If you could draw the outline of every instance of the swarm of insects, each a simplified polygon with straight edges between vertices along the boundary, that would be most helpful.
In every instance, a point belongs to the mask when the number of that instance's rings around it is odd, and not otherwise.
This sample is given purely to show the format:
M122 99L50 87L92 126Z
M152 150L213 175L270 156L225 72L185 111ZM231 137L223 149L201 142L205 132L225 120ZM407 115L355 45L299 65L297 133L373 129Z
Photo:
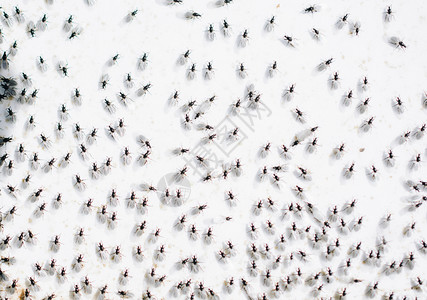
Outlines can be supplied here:
M297 2L270 5L265 1L213 0L209 2L184 0L128 1L118 4L92 0L60 1L11 1L3 2L0 11L0 299L289 299L421 299L426 293L427 220L426 133L426 60L423 37L427 4L398 1L390 5L358 0L344 10L341 5Z

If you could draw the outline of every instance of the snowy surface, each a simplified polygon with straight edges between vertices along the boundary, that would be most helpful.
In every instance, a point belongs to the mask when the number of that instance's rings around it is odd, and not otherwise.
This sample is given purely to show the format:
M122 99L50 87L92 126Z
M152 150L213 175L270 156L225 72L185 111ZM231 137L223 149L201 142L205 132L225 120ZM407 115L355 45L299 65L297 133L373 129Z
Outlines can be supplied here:
M97 1L91 6L82 0L68 1L55 0L52 5L42 1L7 1L1 9L12 16L16 5L25 15L25 24L1 25L4 40L0 47L5 52L16 39L18 46L17 56L11 57L9 71L1 70L1 75L17 77L19 93L23 87L20 76L23 71L32 78L32 86L27 88L27 94L38 88L35 104L19 104L16 99L2 101L2 113L10 106L16 113L16 123L8 122L1 116L0 136L13 136L13 141L0 149L0 154L8 153L9 157L1 169L1 207L4 229L0 237L15 237L29 229L36 234L36 245L26 243L19 249L14 243L0 255L16 257L15 265L0 265L10 280L1 283L4 290L14 279L19 279L16 293L7 297L14 299L27 288L27 278L33 275L41 289L31 292L33 299L41 299L54 292L59 299L70 299L70 289L87 275L93 286L92 294L81 293L81 300L98 298L98 288L108 284L107 299L119 299L118 290L129 290L137 300L148 290L158 299L174 299L171 291L178 282L192 279L191 289L195 292L200 281L222 299L255 299L265 293L269 300L276 281L280 283L282 299L332 298L345 288L349 299L363 299L368 285L379 282L378 298L394 293L395 297L425 298L425 283L419 292L413 288L413 279L427 280L425 256L418 250L420 241L426 237L426 203L413 211L407 210L409 200L420 200L427 190L414 191L407 187L406 181L426 180L426 137L418 139L413 135L427 120L424 101L427 77L426 1L327 1L317 4L319 12L303 13L312 3L308 1L236 0L221 8L213 1L184 0L183 4L167 5L164 0L144 1ZM340 210L338 219L327 231L330 238L315 250L308 242L323 226L306 212L306 201L317 207L321 223L327 219L327 211L335 206ZM194 121L190 130L183 128L183 105L194 99L198 105L188 116L193 117L204 101L215 95L215 101L203 116ZM60 284L55 276L34 274L35 262L44 266L52 258L68 270L67 280ZM257 261L259 275L253 276L247 271L252 260L247 251L252 242L261 250L267 242L271 249L272 258L260 257ZM109 213L118 212L117 228L109 229L97 219L98 208L106 204ZM103 242L109 254L117 245L121 247L122 259L119 263L97 257L96 244ZM166 185L173 194L180 187L186 200L180 207L160 202ZM132 190L140 200L147 196L149 206L145 215L125 206ZM338 269L348 258L347 249L361 241L362 253L353 261L347 276ZM88 170L95 161L100 168L109 156L113 160L111 174L92 179ZM373 264L363 263L364 253L377 252L378 240L383 235L390 243ZM47 29L29 37L26 26L30 20L36 23L44 14L48 15ZM141 134L150 140L152 153L146 165L139 165L138 156L146 151L137 141ZM195 255L200 262L200 272L175 268L178 261ZM214 179L208 182L201 181L209 170L197 165L195 155L219 159L209 163ZM60 140L55 132L62 103L69 108L69 119L61 122L66 133ZM251 84L262 99L258 109L247 108L246 92ZM242 175L220 178L222 167L230 167L237 159L242 162ZM219 137L207 146L200 141L210 133L196 128L199 123L211 124ZM71 14L82 34L72 40L62 26ZM218 253L228 241L234 243L237 254L224 262L218 261ZM253 215L254 204L269 197L275 201L277 212L264 207L260 216ZM115 126L122 117L126 126L125 134L114 139L107 134L108 125ZM312 287L303 282L306 278L329 268L334 272L328 283L323 275ZM294 221L300 230L312 226L303 239L288 239L288 230ZM362 228L343 234L337 230L341 217L350 228L362 216ZM326 247L338 239L341 253L329 260L324 258ZM288 212L288 218L282 218L284 210L292 203L299 203L304 208L301 218ZM272 166L287 165L287 172L279 173L281 185L271 183ZM290 146L295 137L316 125L318 129L294 148ZM240 143L223 141L224 134L239 126ZM272 263L277 256L288 257L292 252L295 260L273 270ZM387 276L383 268L393 261L404 263L400 270ZM298 267L302 273L302 282L296 282L283 291L287 276L293 279ZM83 268L79 273L72 270L73 259L80 254L84 256ZM396 156L395 167L387 167L383 158L391 148ZM240 115L230 115L230 105L240 98L243 102ZM157 278L166 275L165 283L157 285L146 277L153 267ZM60 235L61 245L57 253L51 252L49 243L55 235ZM143 248L144 260L137 263L131 253L138 244ZM342 159L332 158L333 149L344 142L346 147ZM174 174L184 167L188 167L187 177L180 183L174 182ZM296 174L297 167L310 169L312 180L304 180ZM329 78L337 71L341 79L339 88L331 90ZM399 37L408 46L405 50L389 44L390 37ZM41 161L38 171L30 169L30 159L36 151ZM73 183L77 173L85 180L86 189L80 192ZM125 286L118 284L119 274L127 268L131 277ZM146 70L138 70L137 61L145 52L149 56ZM357 111L358 103L370 97L369 109L363 115ZM86 136L94 128L98 128L98 138L92 146L87 143ZM182 214L187 214L186 228L179 232L174 226ZM105 97L113 102L118 110L111 115L103 107ZM107 198L114 187L120 201L116 207L110 205ZM285 160L280 154L283 143L292 150L292 160ZM224 290L224 281L235 278L235 289L231 295ZM132 156L131 165L123 165L121 156L127 146ZM15 154L21 142L27 154L24 162L19 162ZM343 170L355 162L355 173L351 179L343 178ZM210 61L216 72L211 80L205 79L204 70ZM148 224L143 235L136 237L134 227L145 220ZM51 139L51 147L46 149L38 142L41 132ZM74 234L84 227L85 241L79 245L74 242ZM401 115L392 107L397 96L406 106ZM304 125L294 118L295 107L307 114ZM82 205L91 197L94 208L86 215L81 212ZM120 103L117 96L121 91L133 100L126 107ZM225 37L220 30L224 19L231 25L230 37ZM259 228L259 237L253 240L248 233L251 222ZM384 10L391 4L395 16L388 22L384 21ZM375 116L370 132L361 131L362 122ZM203 237L210 226L215 236L211 244L205 244ZM72 132L77 122L86 135L80 141ZM285 250L278 249L275 244L282 233L287 237ZM61 61L68 64L68 76L62 76L56 67ZM292 83L296 87L294 96L289 102L283 96ZM72 98L75 87L81 91L82 105L76 105ZM68 152L72 153L70 166L60 167L61 158ZM265 165L269 170L268 178L261 183L257 174ZM64 204L57 210L50 205L59 192ZM313 153L306 151L307 145L316 136L319 145ZM341 210L354 199L358 200L354 211L349 214ZM200 235L194 242L187 233L193 223ZM336 21L347 13L349 23L337 30ZM191 149L189 154L178 156L172 153L178 146ZM318 72L317 65L333 57L331 67ZM271 150L267 157L260 157L259 149L271 142ZM237 197L236 206L231 207L226 200L228 190ZM33 213L44 201L48 210L39 218ZM156 260L156 250L165 245L166 255L163 261ZM352 89L354 98L349 106L342 105L343 98ZM4 218L13 205L17 207L16 216L10 222ZM406 131L412 131L410 140L401 145L398 138ZM263 282L266 269L271 269L272 283L267 287ZM192 10L202 14L197 20L187 20L185 14ZM49 67L42 73L36 63L41 55ZM214 26L216 36L213 42L206 37L210 23ZM248 45L241 47L240 38L246 28L249 34ZM40 198L34 204L28 199L40 188L44 189ZM277 24L270 33L264 27L273 15ZM387 213L393 216L387 228L378 225ZM404 227L416 222L416 227L410 236L403 235ZM181 65L178 59L189 49L191 53L188 63ZM187 74L192 63L196 64L196 77L189 81ZM268 219L275 225L275 234L269 234L264 229ZM136 84L128 89L123 82L128 72ZM294 191L296 184L304 189L305 199L297 198ZM30 116L34 116L37 125L31 131L25 127ZM422 158L418 169L409 167L417 153ZM55 168L45 173L42 167L54 157ZM268 76L268 69L277 60L278 70L274 77ZM150 83L153 87L143 96L138 95L138 89ZM373 164L379 171L375 181L367 174ZM82 159L79 147L82 142L88 149L88 158ZM310 32L313 27L321 31L320 41L314 40ZM243 62L248 75L242 80L237 69ZM110 76L106 89L99 88L103 74ZM294 48L284 42L284 34L296 39ZM350 33L354 21L361 25L358 36ZM414 268L404 259L411 251L415 256ZM246 291L240 288L240 278L245 278L251 285ZM364 92L359 84L366 75L370 87ZM29 173L33 178L26 189L20 183ZM154 185L158 192L143 191L142 184ZM193 214L193 208L204 204L208 207L199 214ZM130 23L125 17L136 8L139 12ZM178 105L169 105L175 91L179 92ZM5 167L11 158L15 162L10 176ZM9 194L7 184L17 187L16 198ZM298 258L298 250L308 253L307 263ZM156 229L161 229L157 242L149 241ZM115 66L108 63L116 53L119 57ZM322 284L324 289L317 295L312 291ZM361 279L361 283L351 283L352 278ZM180 300L191 295L179 293Z

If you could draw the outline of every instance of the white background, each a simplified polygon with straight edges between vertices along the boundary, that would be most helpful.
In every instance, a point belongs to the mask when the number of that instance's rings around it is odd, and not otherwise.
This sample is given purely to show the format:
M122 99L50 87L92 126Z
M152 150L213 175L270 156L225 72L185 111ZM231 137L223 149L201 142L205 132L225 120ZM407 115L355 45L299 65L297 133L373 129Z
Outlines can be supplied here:
M18 213L13 222L5 222L3 235L14 236L29 228L37 234L38 245L10 249L1 254L15 256L18 262L12 267L1 267L13 278L19 278L20 288L25 288L25 278L33 274L32 265L54 258L69 270L68 281L60 286L53 277L37 278L42 290L33 297L39 299L52 292L68 300L70 287L87 274L96 289L108 283L111 299L117 299L117 279L121 270L128 268L132 277L127 287L138 299L148 287L157 298L170 299L169 288L181 280L202 281L224 298L240 299L245 296L238 287L231 297L223 293L223 281L232 276L251 280L253 298L271 289L261 285L261 278L251 278L246 270L249 260L245 247L252 242L247 234L247 225L253 222L259 227L269 219L276 225L276 234L270 237L261 230L256 246L268 243L274 248L274 241L293 222L280 220L280 211L273 214L266 211L259 217L252 216L251 207L257 201L271 196L282 209L286 203L298 202L291 190L297 184L305 188L308 200L325 213L328 208L356 198L359 202L353 215L343 215L348 224L355 218L364 217L362 230L341 237L342 255L331 262L319 260L320 252L310 249L305 241L290 243L283 255L304 248L310 255L310 263L296 261L289 267L273 270L273 283L289 275L300 267L305 276L330 266L334 270L346 257L346 249L354 242L361 241L366 252L374 248L377 236L384 235L390 242L390 251L383 255L383 261L401 260L406 253L414 251L417 258L416 268L386 277L379 268L362 265L359 258L354 260L352 277L364 279L359 285L347 285L348 279L336 274L337 281L324 287L324 297L332 296L337 289L347 286L350 299L363 298L364 287L373 281L380 280L380 295L393 291L398 295L416 296L410 289L410 278L427 275L422 267L424 258L416 249L416 242L425 237L426 214L424 205L415 213L404 212L405 201L410 195L404 185L406 179L427 180L424 164L416 171L408 169L409 161L419 152L426 161L426 138L399 145L395 141L404 131L413 130L427 121L422 102L427 76L425 3L421 1L336 1L319 3L320 11L312 15L302 12L312 1L235 1L231 5L217 8L214 1L184 0L184 5L168 6L162 1L98 1L92 6L80 1L55 1L53 5L38 1L11 1L2 5L10 15L15 4L24 12L27 21L37 21L45 12L48 17L48 29L29 39L24 24L14 24L10 29L2 24L5 40L0 48L5 50L17 39L19 53L10 62L10 75L17 76L21 71L29 74L40 95L34 105L10 104L17 112L17 123L9 125L2 118L1 129L13 135L15 141L5 148L11 157L19 142L24 144L29 156L36 151L44 163L54 157L58 160L69 151L73 152L72 162L66 170L59 167L48 173L31 171L34 180L27 189L20 188L20 181L30 171L28 161L17 164L12 176L2 175L1 207L3 212L16 204ZM215 126L226 116L230 104L243 97L248 84L253 84L272 114L255 121L254 132L240 128L247 137L225 161L231 162L240 157L243 165L243 176L203 183L198 176L189 175L192 195L181 208L161 205L155 192L148 194L150 205L147 216L125 208L125 199L133 189L140 198L145 194L140 188L141 183L157 184L162 177L183 167L185 162L170 152L178 146L193 148L205 134L196 130L186 131L180 126L183 114L178 107L191 100L201 102L215 94L218 100L203 118L204 122ZM305 143L295 148L288 172L282 176L284 183L279 190L267 182L258 183L255 176L260 168L285 163L276 150L283 144L289 145L295 134L316 125L319 148L312 154L305 153ZM119 207L108 210L118 212L118 227L111 231L96 221L96 210L86 217L79 213L80 204L92 197L97 207L103 205L112 187L117 189L121 201ZM139 151L136 139L141 133L149 138L153 148L150 162L145 166L123 166L120 161L121 150L128 145L135 161ZM207 247L201 240L191 241L185 231L177 232L172 227L182 213L190 214L188 225L195 224L202 234L211 225L216 241ZM85 162L78 154L78 141L73 137L72 128L77 121L87 134L94 126L100 130L97 144L89 147L90 158ZM32 214L37 205L27 201L28 196L41 186L44 190L41 201L49 203L58 192L63 193L64 205L58 212L50 207L44 217L37 219ZM110 249L120 244L124 255L122 263L102 262L95 255L95 244L101 241ZM113 157L114 167L110 175L92 181L87 171L93 162L101 164L107 156ZM175 269L175 261L196 254L202 263L202 271L196 275ZM57 141L54 132L59 106L64 103L70 108L70 119L63 124L66 130L65 138ZM217 262L216 253L228 239L235 243L239 254L226 264ZM105 128L123 118L127 127L126 135L114 141L107 137ZM335 21L348 12L350 22L361 22L360 36L351 36L348 25L340 30L335 28ZM63 23L71 13L83 33L72 41L63 30ZM144 278L150 267L156 267L157 275L167 274L166 283L160 287L149 287ZM301 284L282 296L289 299L312 298L310 288ZM313 181L303 182L293 174L296 166L307 167L312 173ZM86 264L80 273L71 272L71 261L80 253L84 254ZM397 156L396 168L387 168L383 162L383 155L391 147ZM147 219L148 229L141 239L132 235L133 225ZM143 245L145 260L140 264L134 262L131 255L132 246ZM49 241L56 234L61 236L62 245L58 255L48 251ZM72 186L74 174L80 174L87 182L87 191L79 192ZM73 242L73 235L79 227L84 227L87 234L85 244L77 246ZM342 78L340 88L333 91L328 88L328 79L336 70ZM332 148L346 142L347 150L342 160L331 159ZM38 145L37 136L43 132L52 139L52 147L46 151ZM407 109L401 116L392 110L392 100L399 95ZM375 116L374 128L369 133L359 133L359 126L370 116ZM341 175L342 169L354 161L357 171L352 179L344 180ZM368 96L372 100L367 113L361 115L355 110L358 102ZM396 49L387 42L392 35L402 38L408 46L406 50ZM307 113L307 123L303 125L295 121L291 110L297 107ZM373 164L379 169L379 180L371 183L364 171ZM118 103L116 95L120 91L127 93L134 100L127 108ZM215 77L209 81L203 78L202 68L211 61L215 69ZM272 142L272 153L263 160L257 156L259 148L267 142ZM112 116L103 109L102 101L106 96L119 108ZM155 262L153 252L162 244L166 245L166 261ZM146 71L137 71L137 60L146 51L150 60ZM80 88L84 103L79 107L72 104L71 95L74 88ZM228 189L238 196L237 207L229 208L224 199ZM387 230L378 228L379 219L388 213L395 217ZM397 14L390 23L384 23L383 11L390 3ZM349 107L342 107L340 98L352 88L355 98ZM296 96L287 103L282 96L286 88L296 83ZM123 78L128 71L135 78L135 88L128 90L123 86ZM403 227L416 220L417 228L411 237L402 237ZM55 69L59 61L68 62L69 76L64 78ZM331 68L319 73L315 66L331 57L335 58ZM246 28L249 32L249 45L244 48L238 46L239 36ZM224 37L219 30L224 18L232 27L231 37ZM180 92L180 105L172 108L167 101L176 89ZM206 203L209 209L197 216L190 216L191 207ZM177 60L187 49L191 49L190 62L185 66L178 65ZM153 86L145 97L138 97L134 91L149 82ZM146 240L157 227L161 229L161 239L154 245ZM192 62L197 65L197 77L190 82L185 76ZM280 69L274 78L268 78L265 73L274 60ZM281 41L284 34L296 37L296 48L288 47ZM365 76L369 77L370 89L362 94L357 83ZM39 55L48 63L48 71L42 74L35 63ZM8 183L21 189L15 200L4 189ZM186 20L184 16L189 9L202 13L200 20ZM236 70L240 62L245 64L248 74L246 79L238 78ZM106 90L98 89L102 74L109 74L111 80ZM38 125L33 131L26 131L25 122L33 114ZM212 22L216 31L216 40L206 40L206 30ZM277 24L272 32L264 31L265 24L274 14ZM313 40L309 32L313 26L322 32L321 42ZM299 227L316 226L309 217L295 221ZM125 23L126 14L135 9L140 10L132 23ZM108 66L109 59L118 53L120 57L116 66ZM268 260L259 260L258 265L262 271L269 265ZM338 237L337 230L330 229L331 241ZM223 221L224 216L232 216L231 222Z

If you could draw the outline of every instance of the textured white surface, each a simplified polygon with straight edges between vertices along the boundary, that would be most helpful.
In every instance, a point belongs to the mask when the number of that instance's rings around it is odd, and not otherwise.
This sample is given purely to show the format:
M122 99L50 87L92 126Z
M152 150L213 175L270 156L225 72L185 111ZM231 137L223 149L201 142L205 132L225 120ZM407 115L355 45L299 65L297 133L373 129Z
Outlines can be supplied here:
M329 298L345 287L351 300L365 298L365 287L379 280L378 298L393 292L396 297L423 298L425 292L411 289L411 278L426 279L425 258L417 249L419 241L425 238L426 214L424 204L414 212L405 211L408 198L425 196L425 191L410 192L405 185L406 180L427 180L424 162L416 171L407 167L417 153L426 161L426 140L413 138L401 146L396 140L403 132L413 130L426 122L426 108L422 104L427 76L425 3L421 1L333 1L318 3L320 10L314 14L302 12L313 3L305 1L260 1L236 0L224 7L217 7L214 1L184 0L182 5L166 5L164 1L98 1L90 7L83 1L55 1L51 5L41 1L9 1L1 8L12 16L15 5L25 13L26 24L1 25L4 39L0 49L5 50L16 40L19 48L16 56L11 58L9 71L1 71L3 75L18 77L22 71L31 76L34 88L40 90L34 105L22 104L7 100L2 103L2 112L10 105L17 113L17 122L9 125L2 116L1 135L13 135L13 142L0 149L16 162L11 177L1 168L1 211L5 214L14 204L19 209L13 221L4 221L3 238L31 229L37 235L37 244L1 250L1 256L15 256L14 266L0 266L12 279L19 278L19 288L13 299L25 288L28 276L36 277L41 291L31 293L34 299L41 299L52 292L62 299L69 299L71 287L87 275L93 285L92 295L82 293L81 299L94 299L98 288L108 284L108 299L118 299L117 290L130 290L138 300L148 288L157 299L171 299L170 290L180 281L192 280L192 290L199 281L225 299L255 298L265 293L270 299L273 286L300 268L304 279L330 267L334 272L332 283L321 280L312 287L300 282L279 296L285 299ZM217 100L194 125L204 122L221 129L232 103L245 97L247 87L252 84L261 95L262 104L259 112L252 110L254 124L247 126L248 116L231 116L231 120L240 128L241 142L228 156L213 144L207 147L227 163L242 162L243 175L203 182L184 159L171 151L182 146L194 151L206 132L181 127L184 114L180 107L192 99L200 104L215 94ZM310 237L321 228L305 211L300 219L295 216L282 220L282 209L293 203L306 204L292 192L295 185L303 187L308 201L317 207L323 219L328 209L358 199L352 214L339 213L348 225L363 215L362 229L341 235L332 221L328 242L322 244L319 250L311 248L306 238L287 242L284 252L275 247L275 242L295 222L299 229L311 226ZM186 165L190 167L187 176L191 195L181 207L160 204L159 193L142 191L141 184L148 183L161 188L163 176L176 172ZM352 260L352 267L346 277L337 270L347 258L347 248L361 240L364 253L377 248L377 238L383 236L390 242L388 251L383 253L378 267L361 263L362 255ZM297 133L318 125L316 133L319 145L314 153L306 153L306 144L314 135L292 149L293 159L288 162L278 155L281 144L289 146ZM117 207L108 206L108 212L117 212L119 222L113 231L97 221L97 209L105 204L112 188L116 188L120 201ZM287 256L299 250L307 251L309 262L300 261L296 254L293 263L272 270L272 286L263 286L262 275L277 255ZM52 258L68 270L68 279L61 285L53 276L34 276L33 264L37 262L43 265ZM251 260L246 249L252 242L260 249L268 242L273 258L256 260L261 275L252 278L247 269ZM268 181L258 182L259 169L287 163L288 171L280 175L282 183L278 189ZM410 252L415 253L416 261L413 271L404 266L400 273L385 276L381 264L398 263ZM98 242L103 242L108 251L120 245L123 255L122 262L101 261L94 252ZM126 200L132 191L149 201L148 212L143 215L126 207ZM96 180L90 178L89 168L95 161L100 167L108 156L114 161L111 173ZM141 167L136 159L143 151L136 141L141 133L151 141L152 153L147 164ZM29 20L37 22L45 13L48 18L47 30L30 39L25 29ZM194 255L202 262L198 274L176 269L176 262ZM63 122L65 137L57 140L54 132L60 106L65 103L69 109L69 120ZM92 146L85 139L78 141L73 134L74 123L79 123L86 134L98 127L98 139ZM266 209L257 217L252 212L253 204L270 196L278 206L275 213ZM106 133L107 125L115 125L121 117L126 123L126 134L113 141ZM350 35L349 24L338 30L335 25L337 19L347 13L350 23L360 21L361 28L359 36ZM62 27L70 13L83 32L72 41ZM217 254L230 239L238 252L225 263L218 261ZM329 261L321 258L327 246L338 238L341 244L341 254ZM149 283L145 275L154 267L158 277L166 275L166 282L159 286ZM390 148L396 154L396 167L385 167L383 156ZM392 101L399 96L407 107L401 116L393 112ZM72 261L79 254L84 254L84 267L79 273L71 270ZM346 143L346 152L339 161L331 157L332 149L342 143ZM294 172L298 166L310 169L312 181L301 180ZM60 234L62 244L58 254L49 250L49 240ZM393 35L403 39L408 48L398 50L387 42ZM36 151L42 161L39 171L30 170L29 159ZM132 248L141 244L145 258L139 264L132 258ZM15 152L20 142L26 147L27 159L21 163L16 160ZM342 82L337 90L330 90L328 79L338 71ZM74 234L81 226L86 230L85 242L79 246L74 243ZM73 186L75 173L85 179L87 187L82 193ZM224 292L224 280L235 277L236 287L231 296ZM133 157L131 165L123 165L120 157L125 147L129 147ZM372 116L376 118L371 132L360 132L361 123ZM93 211L86 216L80 212L81 205L90 198L94 201ZM173 229L177 219L185 213L189 221L183 231ZM118 277L125 268L132 275L127 286L118 285ZM297 107L308 115L304 125L296 121L292 112ZM147 220L147 229L141 237L134 236L134 225ZM357 105L368 96L372 101L366 113L357 113ZM351 179L344 179L341 172L354 161L356 172ZM102 107L104 97L115 103L117 111L111 115ZM84 100L81 106L74 105L70 95L78 87ZM38 139L41 132L53 141L50 149L42 149ZM211 80L204 79L203 69L211 61L216 73ZM119 103L117 95L121 90L134 100L126 107ZM137 61L144 53L148 54L148 65L145 71L137 70ZM43 201L48 204L47 212L39 219L32 213ZM296 93L291 101L285 101L283 94L291 84L296 84ZM51 207L52 200L60 192L65 203L58 211ZM68 151L73 153L70 165L64 169L57 164ZM373 163L380 171L375 183L365 173ZM251 240L247 228L252 222L259 228L259 239ZM334 60L330 68L322 72L317 71L318 64L332 56ZM267 158L258 157L259 148L269 142L273 145ZM390 212L394 216L388 228L378 227L380 219ZM396 16L389 22L384 22L383 11L391 4ZM49 69L42 74L35 63L40 55L46 60ZM224 19L231 25L231 37L225 37L219 29ZM44 190L38 203L28 202L28 197L40 187ZM64 77L56 70L59 61L68 63L69 75ZM250 34L247 47L239 47L239 38L246 28ZM354 100L347 108L342 105L342 96L353 90ZM215 240L208 246L203 241L203 235L211 226ZM135 87L127 89L122 82L128 72L135 79ZM165 244L166 258L162 261L155 260L155 250ZM231 207L225 201L228 190L237 196L237 206ZM187 49L191 50L189 61L184 67L176 62ZM193 242L187 231L193 223L199 231L199 239ZM273 79L267 76L268 68L276 60L279 70ZM193 81L186 78L191 62L196 64L197 74ZM136 90L150 82L153 86L144 97L138 96ZM410 237L403 236L403 228L416 221L416 228ZM46 173L41 168L52 158L58 159L53 170ZM201 13L202 17L195 20L185 20L185 13L191 10ZM276 226L275 234L269 235L263 229L268 219ZM169 98L178 90L181 97L177 106L169 106ZM210 23L216 30L215 40L209 41L205 35ZM267 32L264 25L274 15L277 23L273 31ZM103 74L109 74L109 84L104 91L98 85ZM236 70L242 62L247 69L247 77L241 80ZM21 180L29 173L33 176L29 188L21 188ZM25 126L30 115L34 115L37 127L28 131ZM370 81L369 89L363 92L358 85L365 75ZM90 155L83 161L78 148L83 141ZM283 42L283 34L296 38L294 49ZM242 277L250 282L252 288L246 293L239 286ZM198 215L191 214L193 207L207 203L207 209ZM310 31L315 26L322 34L320 41L313 40ZM149 237L157 228L161 229L159 241L151 243ZM7 194L7 184L19 188L15 198ZM125 21L127 14L136 9L140 11L131 23ZM116 54L120 54L117 64L111 67L107 62ZM324 284L319 296L312 295L312 288ZM350 283L351 278L362 279L361 284ZM184 156L195 164L194 155ZM220 164L213 174L219 176Z

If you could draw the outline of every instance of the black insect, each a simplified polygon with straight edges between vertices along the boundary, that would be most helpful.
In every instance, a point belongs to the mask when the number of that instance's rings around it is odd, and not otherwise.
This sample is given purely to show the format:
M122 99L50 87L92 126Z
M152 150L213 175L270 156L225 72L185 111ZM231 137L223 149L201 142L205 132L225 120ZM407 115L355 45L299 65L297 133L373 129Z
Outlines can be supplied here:
M113 65L117 63L120 57L118 53L112 57L110 61L110 65Z
M340 85L340 78L338 72L335 72L330 79L330 85L331 89L337 89Z
M135 19L139 11L140 10L136 9L132 11L127 15L127 21L130 22Z
M302 123L305 123L305 113L300 110L301 109L295 108L294 113L294 115L296 119L297 120Z
M69 40L71 40L77 37L81 34L81 31L79 27L77 27L73 29L68 37Z
M201 17L202 16L201 14L194 11L190 11L186 13L186 18L189 19L196 19Z
M384 21L389 22L394 18L394 12L391 7L392 6L387 6L386 10L384 12Z
M75 178L75 181L74 185L78 190L82 191L86 188L86 184L82 178L79 175L75 175L74 180Z
M58 64L58 69L61 74L66 77L68 76L68 71L69 69L67 64L62 62Z
M348 18L349 14L345 14L344 16L340 17L336 24L336 26L340 29L346 24L348 23Z
M315 28L312 28L311 30L311 34L313 38L313 39L318 40L320 40L321 36L321 34L319 30Z
M225 37L226 35L226 37L230 36L230 34L231 28L229 24L226 20L223 20L222 27L222 31Z
M246 70L245 65L242 63L241 63L238 68L238 70L237 68L240 78L245 79L248 74Z
M194 79L196 75L196 64L193 63L189 69L188 70L187 74L187 78L190 80Z
M293 37L288 35L284 35L284 38L283 36L285 44L291 47L295 47L294 40L294 38Z
M344 176L347 178L351 178L353 176L354 172L354 168L355 164L353 162L349 167L344 170Z
M141 87L138 91L139 96L143 96L146 95L150 88L152 88L152 84L150 83L147 84Z
M213 24L210 24L207 31L206 36L207 34L207 39L213 41L215 38L216 34L214 29Z
M242 34L241 33L239 44L242 47L246 47L249 42L249 33L247 29L246 28Z
M312 5L304 9L304 12L307 13L314 13L319 11L319 7L316 5Z
M191 51L189 50L186 51L186 52L182 54L179 60L180 64L184 65L185 64L187 63L190 56Z
M403 49L407 48L407 46L404 42L404 41L397 37L391 37L389 40L389 42L391 45L397 47L395 48Z
M373 123L375 119L375 117L372 117L368 119L363 122L360 128L365 132L367 132L373 127Z
M265 26L265 30L269 32L271 32L274 28L276 24L275 21L275 16L273 16L268 20L267 21Z

